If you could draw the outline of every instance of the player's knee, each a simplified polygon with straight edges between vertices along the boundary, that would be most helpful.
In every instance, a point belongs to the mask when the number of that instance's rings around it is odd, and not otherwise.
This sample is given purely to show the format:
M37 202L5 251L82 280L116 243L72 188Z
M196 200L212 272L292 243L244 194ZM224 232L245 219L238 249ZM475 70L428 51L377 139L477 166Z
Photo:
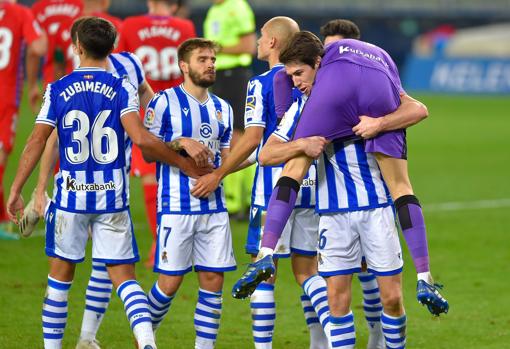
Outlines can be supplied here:
M161 290L162 292L168 296L173 296L177 291L182 281L182 276L172 276L160 275L159 279L158 280L158 286Z
M277 200L283 201L289 203L292 196L291 194L292 192L296 193L299 192L300 186L299 182L290 177L284 176L279 178L277 182L274 190L277 190Z
M395 207L397 212L400 225L403 230L408 229L412 227L412 223L410 214L407 206L411 204L416 205L421 207L420 203L418 199L415 195L404 195L399 197L395 201Z
M384 309L386 313L390 315L395 314L399 314L403 308L403 301L402 292L399 287L396 287L381 293L381 301Z

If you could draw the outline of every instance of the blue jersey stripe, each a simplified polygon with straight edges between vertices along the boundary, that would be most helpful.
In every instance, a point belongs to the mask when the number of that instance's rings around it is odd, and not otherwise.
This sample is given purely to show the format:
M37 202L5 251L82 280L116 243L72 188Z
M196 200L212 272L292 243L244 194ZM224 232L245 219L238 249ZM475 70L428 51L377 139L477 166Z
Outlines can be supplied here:
M127 76L129 77L129 75L125 67L112 55L110 55L109 58L112 63L113 66L117 73L120 78L124 78L122 77Z
M115 208L115 190L107 190L106 193L106 208L109 210L114 210ZM104 181L107 182L113 181L114 178L113 174L113 170L105 170L104 173ZM125 190L123 190L123 192L122 196L125 196ZM123 203L125 206L125 203L123 199Z
M92 212L96 210L96 192L87 192L86 195L86 210L88 211L92 211ZM95 182L94 177L94 172L92 171L85 171L86 177L86 183L93 183Z
M225 133L225 126L224 121L219 120L218 124L219 128L219 137L221 142L225 142L228 141L224 139ZM214 95L210 95L213 101L215 107L216 113L222 113L222 108L220 100ZM230 115L228 115L228 120L230 120ZM230 109L229 112L230 114Z
M328 191L328 202L327 207L338 206L338 199L336 187L335 172L332 165L327 156L323 157ZM315 202L319 203L319 197L317 197ZM319 191L317 189L316 194L318 196Z
M309 187L301 187L301 206L304 206L309 205L311 198L311 188Z
M368 197L369 205L378 205L378 194L377 196L375 185L372 178L369 166L367 159L367 156L364 149L364 144L361 142L355 142L354 146L355 146L359 169L363 180Z
M139 66L135 61L129 52L122 52L119 54L127 58L132 64L135 70L137 78L138 86L144 81L144 78L141 70Z
M74 191L67 191L68 195L67 209L68 208L74 211L76 208L76 192ZM71 178L76 178L76 172L71 170L69 174Z
M356 187L348 167L346 156L345 149L341 143L335 143L334 146L336 159L338 167L343 175L345 183L347 194L348 203L350 207L358 207L358 200L357 196Z
M185 93L179 88L174 89L176 95L178 99L181 110L181 133L183 137L191 138L192 136L193 125L192 118L187 96L186 97ZM188 177L181 172L179 172L180 180L179 178L180 186L181 210L184 211L189 211L191 206L190 190Z

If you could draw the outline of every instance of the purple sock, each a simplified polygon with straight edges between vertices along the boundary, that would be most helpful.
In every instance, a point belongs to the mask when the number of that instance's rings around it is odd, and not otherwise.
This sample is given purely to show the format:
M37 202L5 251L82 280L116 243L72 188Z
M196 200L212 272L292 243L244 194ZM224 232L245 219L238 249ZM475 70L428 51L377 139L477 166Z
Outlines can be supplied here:
M269 202L264 230L261 247L267 247L274 250L285 226L294 208L297 196L300 186L298 182L289 177L281 177L278 181L273 191Z
M429 261L428 246L426 234L426 229L422 210L418 200L414 195L406 195L395 200L395 208L396 206L399 221L405 240L417 272L418 273L428 272L430 270Z
M282 118L287 110L289 109L293 102L292 97L292 93L293 83L291 78L286 74L285 69L281 69L274 75L273 82L273 86L274 102L276 114L278 118Z

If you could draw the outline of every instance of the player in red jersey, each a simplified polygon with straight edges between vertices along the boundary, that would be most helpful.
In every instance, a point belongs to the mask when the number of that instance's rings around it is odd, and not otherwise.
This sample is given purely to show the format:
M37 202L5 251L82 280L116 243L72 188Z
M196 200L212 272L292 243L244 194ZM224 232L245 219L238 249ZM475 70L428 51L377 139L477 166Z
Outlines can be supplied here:
M28 44L27 62L31 61L28 57L33 57L37 60L45 54L47 42L46 37L35 20L29 9L12 1L6 1L0 0L0 97L0 142L0 222L8 221L4 204L3 177L9 153L11 152L14 140L16 123L23 83L23 65L20 61L24 58L25 44ZM31 84L36 84L36 81L30 81ZM31 68L27 64L27 71Z
M35 18L41 27L46 33L48 37L48 51L43 66L43 80L45 85L55 80L54 64L55 46L55 38L62 22L77 18L83 10L83 0L37 0L32 7L32 12ZM37 90L30 91L30 100L34 105L41 92Z
M68 19L62 23L55 37L55 43L54 47L55 51L55 80L67 74L71 73L74 69L78 67L79 61L78 57L73 53L71 36L70 31L75 19ZM105 19L111 22L115 27L118 33L120 32L122 25L122 20L107 13L110 4L110 0L83 0L83 12L78 16L93 16Z
M156 92L179 85L183 81L178 64L177 49L180 44L188 39L196 36L195 27L191 21L173 16L179 8L179 0L147 0L148 14L125 18L120 37L119 50L135 53L142 62L147 80L152 89ZM140 151L137 147L133 147L132 173L142 178L142 182L145 199L146 210L149 222L154 238L156 237L156 215L157 183L155 173L155 165L146 163L143 159ZM154 242L148 263L153 264L155 248Z

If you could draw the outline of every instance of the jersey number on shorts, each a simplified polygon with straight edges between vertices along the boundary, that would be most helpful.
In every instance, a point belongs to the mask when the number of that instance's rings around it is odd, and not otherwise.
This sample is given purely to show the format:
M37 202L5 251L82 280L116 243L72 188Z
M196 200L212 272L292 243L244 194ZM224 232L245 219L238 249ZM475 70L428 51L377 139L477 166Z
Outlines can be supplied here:
M164 233L165 231L165 236L163 246L163 248L166 248L168 239L170 235L172 228L170 227L163 227Z
M159 51L150 46L142 46L137 49L135 53L143 63L143 66L148 78L157 81L167 81L173 79L179 78L181 75L178 62L177 48L171 47L167 47Z
M325 248L327 242L327 238L323 235L326 233L327 229L322 229L319 235L319 242L318 246L321 250Z
M13 35L11 31L7 28L3 27L0 27L0 69L3 69L7 67L9 63L10 59L10 50L12 45L13 39Z
M88 136L90 129L90 122L88 116L83 111L77 110L72 110L67 113L63 120L63 129L73 128L75 121L78 126L72 134L72 143L76 145L75 147L72 146L66 147L65 153L68 161L73 164L80 164L86 162L91 155L96 162L100 164L107 164L115 161L118 155L118 144L117 135L114 129L109 127L105 127L104 125L112 110L104 110L98 113L94 120L92 127L92 146L89 141Z

